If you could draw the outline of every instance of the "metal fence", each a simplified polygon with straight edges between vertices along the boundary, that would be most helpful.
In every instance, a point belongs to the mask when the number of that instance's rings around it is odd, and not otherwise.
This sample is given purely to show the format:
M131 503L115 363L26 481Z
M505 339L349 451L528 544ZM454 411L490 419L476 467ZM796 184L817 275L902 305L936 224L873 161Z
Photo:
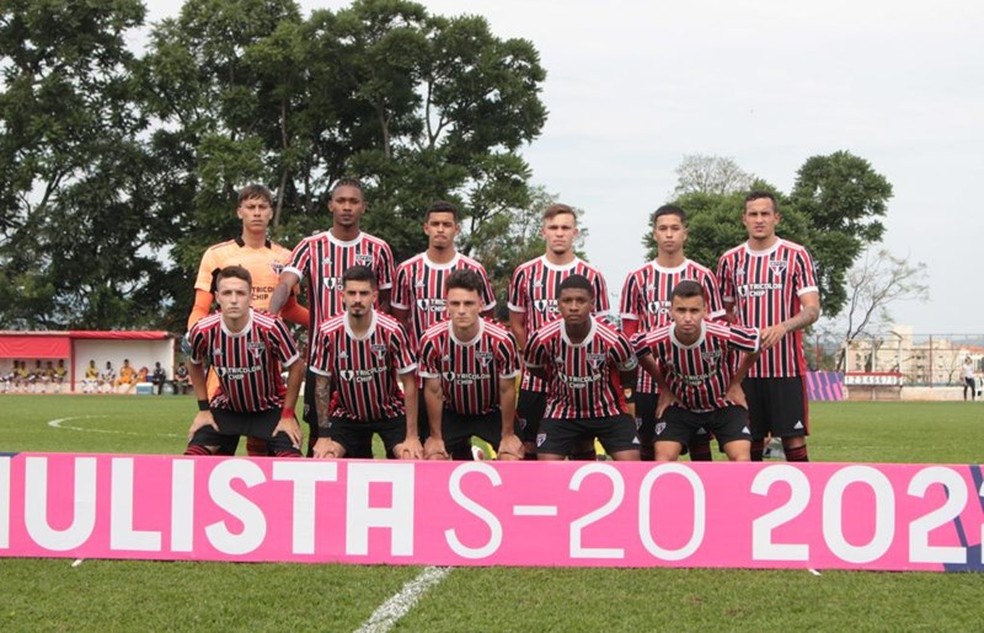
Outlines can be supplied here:
M813 369L833 370L848 373L890 373L901 374L903 384L913 386L950 386L963 384L965 359L970 358L979 385L984 373L984 334L917 334L898 329L887 332L863 335L849 342L826 339L816 335L806 338L805 347L808 365Z

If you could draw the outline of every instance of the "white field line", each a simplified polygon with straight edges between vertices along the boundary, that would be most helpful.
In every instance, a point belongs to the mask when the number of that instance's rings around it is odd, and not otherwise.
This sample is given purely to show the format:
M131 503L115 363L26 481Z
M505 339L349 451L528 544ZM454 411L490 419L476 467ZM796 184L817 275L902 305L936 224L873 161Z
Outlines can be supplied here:
M127 431L122 431L99 429L94 429L68 425L64 423L75 420L90 419L105 419L106 416L93 415L91 416L77 416L54 419L47 422L47 425L53 428L64 430L70 430L82 432L141 436L154 435L171 438L185 438L186 436L182 435L163 433L158 433L152 434Z
M409 612L426 592L439 583L449 574L452 568L448 567L433 567L426 568L415 578L404 585L400 591L377 608L367 621L363 623L356 633L384 633L388 631L403 617Z

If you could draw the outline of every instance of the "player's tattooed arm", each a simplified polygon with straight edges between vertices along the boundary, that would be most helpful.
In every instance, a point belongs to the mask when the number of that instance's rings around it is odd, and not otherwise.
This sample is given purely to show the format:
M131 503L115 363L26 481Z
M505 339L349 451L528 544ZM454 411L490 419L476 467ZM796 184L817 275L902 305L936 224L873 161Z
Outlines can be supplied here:
M278 314L287 302L293 288L299 281L298 276L291 272L282 272L279 281L271 296L268 309L271 314Z
M782 337L789 333L804 329L819 319L820 311L819 297L817 293L809 293L800 297L801 309L797 314L777 325L765 328L761 331L762 349L768 349L777 344Z
M332 388L332 381L330 376L324 376L319 374L315 374L315 402L318 418L318 429L327 432L329 428L330 418L329 419Z

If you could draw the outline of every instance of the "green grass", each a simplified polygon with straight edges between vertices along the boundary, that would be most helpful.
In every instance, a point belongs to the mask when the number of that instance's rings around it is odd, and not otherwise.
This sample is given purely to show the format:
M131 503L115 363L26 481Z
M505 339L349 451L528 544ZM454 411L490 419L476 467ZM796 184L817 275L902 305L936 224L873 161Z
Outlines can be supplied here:
M642 569L567 569L459 568L433 589L394 629L402 631L550 631L745 630L966 631L983 629L977 607L984 590L984 574L825 572L820 577L801 571ZM420 567L88 561L74 568L68 560L0 559L0 631L268 630L355 630L389 596L419 572ZM141 453L179 453L196 406L192 397L161 396L0 396L0 451L61 451ZM815 403L811 408L811 459L824 461L978 463L984 438L984 406L971 403ZM55 429L48 421L67 418Z

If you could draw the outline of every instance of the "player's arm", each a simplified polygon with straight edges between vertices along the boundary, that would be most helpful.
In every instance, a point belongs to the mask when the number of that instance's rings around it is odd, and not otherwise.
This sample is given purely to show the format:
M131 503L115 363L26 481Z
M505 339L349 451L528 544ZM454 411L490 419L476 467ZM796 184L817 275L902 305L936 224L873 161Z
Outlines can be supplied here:
M776 325L762 329L761 333L762 349L769 349L779 342L786 334L804 329L819 319L820 311L819 293L815 292L808 292L800 297L800 310L795 315Z
M499 377L500 409L502 420L500 444L497 448L497 455L499 460L515 460L522 459L524 455L524 446L522 441L515 433L516 407L516 378L514 374L510 377Z
M436 377L424 377L424 400L430 433L424 447L424 455L426 459L448 459L448 456L442 433L442 417L443 407L440 378Z
M406 308L399 308L390 303L390 314L395 318L409 331L411 327L410 318L410 310Z
M213 293L199 289L196 289L193 307L188 319L187 326L188 330L202 318L209 314L214 298Z
M291 292L289 297L285 305L279 315L287 322L303 327L308 327L310 318L308 309L300 304L297 300L297 292Z
M285 396L280 419L272 434L273 435L282 432L287 434L295 448L300 448L302 437L302 433L296 418L295 409L299 394L301 385L304 379L305 368L299 357L289 366Z
M742 382L747 375L750 368L758 358L761 352L743 353L738 367L733 376L725 394L725 398L744 408L748 408L747 401L742 386Z
M293 289L300 281L300 277L295 273L291 271L285 270L281 274L277 285L272 293L269 305L269 312L272 314L279 314L284 307L291 296Z
M204 368L202 364L191 362L188 366L189 375L198 404L199 409L194 418L188 432L189 441L197 431L205 426L210 426L218 432L219 428L215 421L209 406Z
M338 456L336 445L329 436L330 424L330 406L332 391L332 382L331 375L314 372L315 405L318 417L318 438L312 448L313 458L333 458Z
M509 319L510 329L516 341L517 349L521 357L527 345L527 334L525 313L510 310L509 315Z
M423 448L420 444L418 422L418 393L415 371L406 371L400 374L400 379L403 387L405 404L407 432L405 440L394 449L397 459L423 459Z

